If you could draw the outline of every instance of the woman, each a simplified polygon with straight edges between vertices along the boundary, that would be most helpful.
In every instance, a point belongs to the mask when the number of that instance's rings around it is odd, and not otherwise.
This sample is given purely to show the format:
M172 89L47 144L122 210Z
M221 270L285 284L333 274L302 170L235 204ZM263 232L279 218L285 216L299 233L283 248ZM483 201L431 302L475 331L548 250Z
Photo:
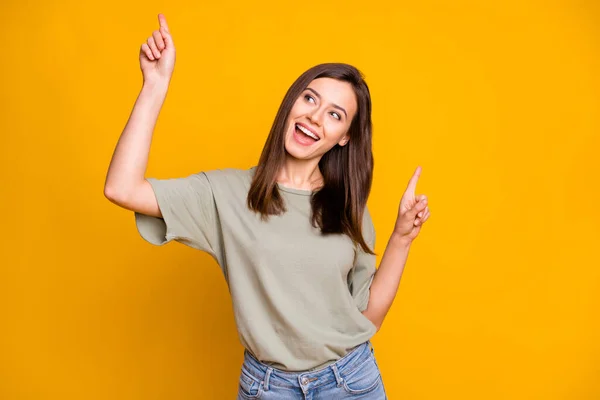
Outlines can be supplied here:
M322 64L308 70L297 79L285 95L257 166L246 169L223 169L201 172L182 178L161 180L144 177L153 129L168 88L174 66L175 48L164 16L159 14L160 28L141 46L140 61L145 82L116 148L107 175L104 194L115 204L135 212L136 225L142 237L152 244L161 245L174 240L211 254L222 270L230 291L240 340L245 348L238 395L238 399L343 399L347 398L384 399L385 391L370 339L380 327L396 292L410 245L429 216L426 197L413 195L420 169L415 173L401 202L397 223L380 266L376 269L374 251L375 231L366 204L372 181L373 160L371 148L371 102L368 88L359 71L347 64Z

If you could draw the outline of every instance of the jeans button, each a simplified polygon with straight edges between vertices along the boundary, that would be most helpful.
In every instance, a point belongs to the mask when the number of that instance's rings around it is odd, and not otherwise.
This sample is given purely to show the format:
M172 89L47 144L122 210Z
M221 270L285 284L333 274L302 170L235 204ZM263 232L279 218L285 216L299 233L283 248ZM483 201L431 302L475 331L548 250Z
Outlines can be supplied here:
M304 385L308 384L308 380L305 376L303 379L302 377L302 382Z

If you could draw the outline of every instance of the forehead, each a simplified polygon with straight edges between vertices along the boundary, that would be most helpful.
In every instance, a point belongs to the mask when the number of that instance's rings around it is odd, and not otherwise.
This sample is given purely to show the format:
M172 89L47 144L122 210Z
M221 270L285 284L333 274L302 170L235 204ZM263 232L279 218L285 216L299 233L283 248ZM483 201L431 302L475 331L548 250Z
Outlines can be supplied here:
M351 84L347 82L331 78L316 78L307 87L315 90L320 94L322 101L338 105L346 109L349 115L354 113L357 107L356 96Z

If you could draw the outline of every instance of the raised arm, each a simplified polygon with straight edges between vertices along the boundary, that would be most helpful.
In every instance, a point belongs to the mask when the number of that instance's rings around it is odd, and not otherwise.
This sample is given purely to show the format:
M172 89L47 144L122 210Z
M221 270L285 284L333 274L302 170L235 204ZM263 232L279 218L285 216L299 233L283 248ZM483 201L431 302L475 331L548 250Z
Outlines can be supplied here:
M139 56L141 69L143 74L143 84L127 123L118 141L109 166L104 187L104 195L112 202L129 210L152 216L162 217L153 189L145 177L153 132L168 90L175 63L175 49L164 14L158 14L160 30L155 30L141 47Z

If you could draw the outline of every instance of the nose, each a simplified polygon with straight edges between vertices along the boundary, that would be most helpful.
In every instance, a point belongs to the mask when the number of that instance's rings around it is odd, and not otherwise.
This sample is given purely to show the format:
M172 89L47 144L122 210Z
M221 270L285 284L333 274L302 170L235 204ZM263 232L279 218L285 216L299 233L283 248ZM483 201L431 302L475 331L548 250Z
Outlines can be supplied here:
M320 107L315 107L308 113L308 117L309 119L314 125L321 126L321 122L323 111Z

